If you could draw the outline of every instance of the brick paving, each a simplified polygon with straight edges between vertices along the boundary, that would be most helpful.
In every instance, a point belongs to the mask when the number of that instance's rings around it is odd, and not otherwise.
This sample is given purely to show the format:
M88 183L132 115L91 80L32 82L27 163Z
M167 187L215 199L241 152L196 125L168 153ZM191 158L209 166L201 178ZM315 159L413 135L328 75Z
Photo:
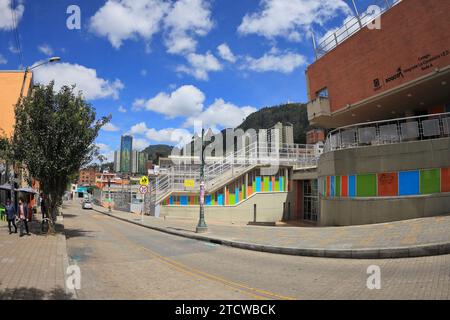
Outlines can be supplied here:
M289 227L285 226L269 227L227 224L209 219L206 214L206 219L209 229L206 235L217 239L271 246L310 249L342 250L341 249L399 248L422 245L450 243L450 215L370 225L342 227ZM193 220L171 218L167 219L144 216L143 224L156 227L191 233L195 232L197 221ZM112 215L118 217L136 222L141 222L141 215L112 210ZM106 213L107 209L99 207L95 209Z
M37 300L46 299L70 299L72 296L70 292L66 292L65 285L65 271L67 264L67 258L66 239L62 232L63 225L58 223L58 231L56 235L42 235L40 231L40 225L39 221L34 221L29 224L31 235L27 236L19 237L19 233L10 235L6 222L2 221L0 223L0 299L5 300L14 299L32 299Z

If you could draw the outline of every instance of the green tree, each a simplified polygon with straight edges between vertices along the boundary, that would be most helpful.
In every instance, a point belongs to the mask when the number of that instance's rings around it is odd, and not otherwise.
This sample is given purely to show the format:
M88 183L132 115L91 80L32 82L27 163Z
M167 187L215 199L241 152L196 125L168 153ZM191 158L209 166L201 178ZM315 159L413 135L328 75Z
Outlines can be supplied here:
M32 95L21 100L15 110L16 123L12 143L14 159L25 165L30 175L39 181L41 189L47 197L47 205L53 223L56 219L57 211L62 203L62 198L73 175L77 173L81 167L91 162L98 154L98 150L95 146L94 142L102 126L109 122L111 116L104 117L97 121L95 109L85 101L81 93L74 94L75 87L64 86L56 94L53 82L46 86L41 85L35 88Z

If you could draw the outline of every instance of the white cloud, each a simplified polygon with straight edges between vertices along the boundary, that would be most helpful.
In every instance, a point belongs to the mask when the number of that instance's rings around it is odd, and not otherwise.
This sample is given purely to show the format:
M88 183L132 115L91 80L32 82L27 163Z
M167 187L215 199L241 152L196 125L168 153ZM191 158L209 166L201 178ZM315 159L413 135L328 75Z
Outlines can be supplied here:
M127 111L123 106L119 106L118 111L121 113L126 113Z
M229 47L226 43L222 43L224 44L219 45L217 49L218 49L219 56L223 59L232 63L236 62L236 58Z
M162 92L148 100L138 99L134 102L133 109L144 109L160 113L165 115L169 118L174 118L178 116L189 116L193 114L196 114L202 111L205 98L204 94L197 87L190 85L186 85L181 87L169 94Z
M142 38L147 41L151 40L152 36L159 32L162 20L169 8L169 4L165 1L157 0L108 0L103 7L100 8L90 20L90 30L100 36L107 37L113 47L119 49L125 40L132 39Z
M16 18L16 27L20 22L23 16L23 15L25 8L23 4L18 4L15 8L14 7L12 12L11 7L11 0L0 0L0 30L9 30L13 29L13 26L12 13L14 13Z
M283 37L291 41L300 41L303 34L307 33L311 28L313 24L323 25L341 13L348 15L351 14L351 10L344 0L323 0L319 1L315 0L261 0L260 3L261 8L258 12L246 15L237 30L242 34L255 34L263 36L270 39L277 37Z
M193 85L188 85L179 88L170 94L165 93L161 93L149 100L140 99L135 101L135 108L143 108L163 114L170 118L178 116L186 117L183 127L187 128L195 125L195 121L201 121L205 127L210 127L214 129L222 128L235 127L239 125L246 117L258 109L248 106L239 107L222 99L216 99L214 103L204 109L205 94ZM186 135L185 133L174 131L176 129L170 128L161 130L149 129L145 123L141 122L133 126L130 130L130 134L146 136L146 138L153 141L164 142L177 140L179 138L169 138L174 132L177 137Z
M6 58L4 57L2 57L4 56L0 54L0 66L2 64L6 64L8 62Z
M147 70L146 69L142 69L140 72L141 76L146 76L147 74Z
M164 38L164 42L169 53L178 54L185 54L195 52L197 44L196 37L204 36L212 29L213 25L209 3L205 0L180 0L173 2L162 0L108 0L95 14L90 20L90 30L100 36L107 37L113 47L117 49L121 47L124 41L131 39L142 39L147 41L145 51L150 53L149 42L153 36L160 32L162 25L165 31Z
M102 130L109 132L117 132L121 130L115 125L111 123L109 123L105 124L102 128Z
M114 161L114 152L110 146L106 144L102 143L96 143L97 148L99 149L99 153L107 158L107 161Z
M136 150L141 151L146 148L150 145L150 143L147 139L137 138L134 137L133 140L133 149Z
M52 56L54 52L52 48L47 44L41 44L43 45L38 46L38 50L42 53L48 56Z
M211 15L210 6L208 2L204 0L180 0L175 2L164 20L164 25L167 31L167 35L165 39L165 44L169 53L179 54L183 54L195 52L197 44L195 37L198 36L205 36L213 27L213 23L211 19Z
M163 143L176 144L181 141L185 144L191 140L192 134L187 131L183 129L167 128L159 130L152 128L148 128L145 122L141 122L131 127L129 133L135 137L134 140L139 139L146 142L145 148L150 144L150 141L158 143ZM135 138L140 137L142 138Z
M215 56L208 52L204 55L192 53L187 55L187 59L189 63L189 66L183 65L177 67L177 71L189 74L193 76L199 80L208 80L209 78L208 72L218 71L222 70L222 66Z
M11 43L9 43L8 49L11 53L15 54L19 53L19 50Z
M214 103L211 105L204 111L201 114L190 117L187 119L184 125L185 127L194 126L196 121L201 121L204 127L210 127L214 129L221 128L232 128L236 127L242 123L244 119L252 113L256 112L258 110L256 108L249 106L239 107L231 103L226 102L222 99L216 99Z
M55 89L58 89L65 85L76 85L76 90L81 90L86 99L91 100L105 98L110 98L118 99L120 90L124 88L124 86L121 81L117 79L113 81L106 80L98 77L95 69L88 68L77 64L63 63L57 63L53 64L48 64L36 69L34 72L34 78L37 83L47 84L54 79L55 83Z
M307 64L307 60L305 56L298 54L289 52L285 53L279 53L276 49L272 49L271 52L267 53L263 56L259 58L247 57L246 60L246 65L242 66L243 69L247 69L258 72L266 72L271 71L284 73L286 74L291 73L297 68L303 65Z

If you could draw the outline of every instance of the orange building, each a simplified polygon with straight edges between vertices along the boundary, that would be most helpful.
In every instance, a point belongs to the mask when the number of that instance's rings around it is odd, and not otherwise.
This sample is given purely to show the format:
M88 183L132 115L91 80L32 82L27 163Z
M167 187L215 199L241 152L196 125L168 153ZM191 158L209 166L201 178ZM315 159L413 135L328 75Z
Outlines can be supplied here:
M25 71L0 71L0 134L4 134L8 137L11 137L13 133L15 121L15 107L21 95L21 89L24 96L28 95L30 93L32 86L32 73L28 72L25 77Z

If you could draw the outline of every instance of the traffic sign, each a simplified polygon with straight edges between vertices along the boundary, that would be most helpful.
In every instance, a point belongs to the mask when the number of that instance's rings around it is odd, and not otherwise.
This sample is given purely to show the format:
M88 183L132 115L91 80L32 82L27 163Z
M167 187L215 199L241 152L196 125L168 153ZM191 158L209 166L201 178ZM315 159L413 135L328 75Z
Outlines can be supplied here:
M141 194L145 194L148 193L148 187L146 186L140 186L139 190Z
M140 185L143 186L148 186L149 182L148 177L146 176L142 176L142 178L140 180Z

